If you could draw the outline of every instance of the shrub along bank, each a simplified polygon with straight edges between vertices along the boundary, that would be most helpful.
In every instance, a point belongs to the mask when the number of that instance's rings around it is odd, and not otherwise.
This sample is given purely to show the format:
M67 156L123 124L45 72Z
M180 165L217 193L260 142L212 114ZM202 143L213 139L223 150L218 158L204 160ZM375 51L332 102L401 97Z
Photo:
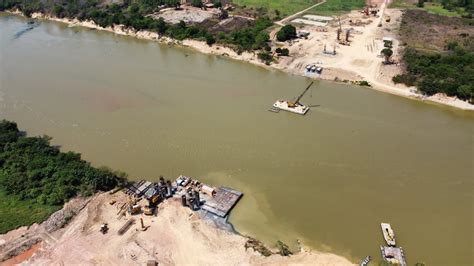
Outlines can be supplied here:
M229 33L220 32L216 33L211 33L204 27L197 25L188 25L183 22L174 25L167 23L162 19L154 19L147 15L160 9L160 6L177 7L180 1L176 0L144 0L126 1L122 4L107 4L103 1L92 0L82 1L69 1L65 0L49 1L33 0L29 1L19 0L5 0L0 2L0 10L11 9L19 9L24 15L29 16L34 12L39 12L52 15L58 17L76 18L80 20L91 20L102 27L107 27L116 24L121 24L136 30L146 30L150 31L179 40L188 39L196 39L204 41L209 45L218 42L232 47L238 51L248 51L264 49L268 46L269 36L265 30L272 25L272 21L266 17L258 18L252 26L234 30Z
M71 198L78 195L89 196L99 191L107 191L125 182L124 174L115 173L105 168L95 168L81 158L80 154L72 152L61 152L57 147L50 145L50 138L46 136L38 137L27 137L19 131L16 123L3 120L0 125L0 234L16 227L42 221Z

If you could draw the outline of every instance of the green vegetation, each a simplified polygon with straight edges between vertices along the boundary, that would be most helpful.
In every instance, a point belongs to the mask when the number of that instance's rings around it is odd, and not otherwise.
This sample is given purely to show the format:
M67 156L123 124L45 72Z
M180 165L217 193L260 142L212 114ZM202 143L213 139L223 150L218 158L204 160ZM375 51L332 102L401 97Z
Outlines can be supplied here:
M265 30L273 24L269 18L263 17L265 18L260 18L255 21L255 25L253 27L249 27L242 29L236 30L228 34L221 34L219 37L221 42L235 45L240 51L245 50L256 50L268 47L268 42L270 38L268 34Z
M408 85L416 85L420 91L428 95L432 95L440 92L452 96L456 96L461 99L470 101L472 104L474 93L474 54L465 50L461 47L457 45L448 45L452 49L446 53L431 53L421 52L411 48L406 49L404 55L404 59L407 65L407 73L395 76L392 80L396 83L404 83Z
M278 41L282 42L296 38L297 36L296 28L294 26L290 25L285 25L278 31L276 36Z
M418 90L427 95L432 95L438 93L444 93L449 96L454 96L472 103L474 90L474 37L472 33L472 19L459 17L450 17L431 14L419 9L408 9L403 15L400 30L401 43L406 46L403 57L406 68L406 73L393 77L394 83L403 83L409 86L417 86Z
M461 16L467 14L463 8L449 10L444 8L444 6L440 4L436 3L425 3L423 6L424 9L430 13L445 16Z
M0 5L0 10L14 8L18 8L27 16L34 12L50 13L58 17L78 18L80 20L92 20L101 27L106 27L118 24L121 24L136 30L147 30L179 40L188 39L196 39L204 41L209 45L219 42L232 47L240 52L264 49L268 46L269 37L266 29L273 24L269 18L265 17L258 18L252 26L237 29L229 33L220 32L214 33L209 32L205 27L198 25L188 25L182 21L176 25L168 24L162 19L154 19L146 14L159 10L160 5L172 7L178 7L180 1L176 0L145 0L125 1L123 5L115 4L102 4L95 0L81 1L68 1L64 0L55 2L36 0L27 1L19 0L4 0ZM198 6L202 5L202 1L196 0L191 3ZM216 0L215 3L220 3L220 0Z
M71 152L60 152L58 148L50 145L50 138L46 136L38 137L26 137L18 129L16 123L3 120L0 124L0 204L0 233L22 225L28 225L34 222L40 222L53 212L58 209L69 199L78 195L89 196L96 192L109 190L125 182L122 174L114 173L104 168L94 168L87 162L82 160L79 154Z
M289 50L286 48L278 48L274 51L279 55L277 56L289 56Z
M326 3L317 6L311 9L308 13L323 15L337 15L349 12L356 9L363 9L365 5L365 0L327 0Z
M264 8L267 12L277 10L280 15L285 16L295 13L311 6L318 2L317 0L259 0L233 0L233 3L240 6L244 6L258 8Z
M191 5L195 7L203 7L203 4L201 0L192 0Z
M271 256L273 253L260 241L254 238L248 237L247 236L247 240L244 246L247 251L248 248L252 248L255 251L266 257Z
M390 63L390 59L393 54L393 50L390 48L385 48L380 52L384 55L385 59L385 63Z
M277 243L277 247L279 251L278 253L282 256L289 256L293 254L290 250L288 246L284 243L282 241L278 240Z
M404 0L394 0L390 6L393 8L404 8L417 9L424 10L432 14L453 17L461 17L473 18L474 8L474 4L472 0L419 0L415 2Z
M0 235L10 230L18 227L22 225L28 225L45 220L54 212L60 209L60 206L54 206L36 203L35 201L31 200L22 200L17 196L12 195L8 195L2 190L0 190Z
M257 57L263 62L268 65L273 61L273 57L269 52L265 51L258 53Z

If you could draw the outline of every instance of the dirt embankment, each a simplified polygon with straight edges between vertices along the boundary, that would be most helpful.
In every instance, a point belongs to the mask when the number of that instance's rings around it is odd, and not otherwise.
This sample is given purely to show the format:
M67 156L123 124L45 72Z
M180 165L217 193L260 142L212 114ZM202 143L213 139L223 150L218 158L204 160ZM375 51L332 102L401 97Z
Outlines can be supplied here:
M250 248L244 248L249 238L216 228L209 220L204 220L196 213L187 208L182 207L179 201L171 199L159 205L157 216L147 216L142 214L123 217L117 215L119 209L127 200L127 196L120 192L114 195L106 193L95 196L83 210L76 215L66 227L51 233L49 241L41 241L41 247L34 250L35 254L23 263L34 265L50 265L54 264L73 265L105 264L114 265L146 264L148 260L154 260L158 263L168 265L181 264L204 265L252 264L265 265L294 264L319 265L352 265L347 259L333 254L305 251L289 257L285 257L278 255L264 256ZM130 218L134 220L130 228L121 235L117 233ZM103 235L99 230L102 223L108 223L109 231ZM140 218L143 219L146 231L141 230ZM114 205L110 205L111 200L117 201Z
M51 234L62 228L77 214L84 208L91 199L83 198L75 198L67 203L62 209L52 214L47 220L40 224L34 224L28 227L24 226L6 233L7 234L0 235L0 261L10 260L5 263L8 263L28 258L27 254L31 253L31 247L36 246L36 250L39 242L46 242L48 243L56 241L56 240Z

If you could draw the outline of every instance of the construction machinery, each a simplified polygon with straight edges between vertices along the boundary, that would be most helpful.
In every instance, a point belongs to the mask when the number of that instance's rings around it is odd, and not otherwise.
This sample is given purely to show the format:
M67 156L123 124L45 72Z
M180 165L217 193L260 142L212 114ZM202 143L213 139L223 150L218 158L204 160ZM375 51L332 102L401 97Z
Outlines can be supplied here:
M143 218L140 218L141 226L141 231L145 231L151 226L145 226L143 220Z
M130 195L128 205L128 210L129 214L134 215L140 213L141 209L140 205L137 204L137 201L135 197L131 197Z
M100 231L102 234L106 234L108 231L109 230L108 225L107 223L103 223L100 228Z
M143 213L146 215L154 215L156 208L151 206L145 206L143 209Z

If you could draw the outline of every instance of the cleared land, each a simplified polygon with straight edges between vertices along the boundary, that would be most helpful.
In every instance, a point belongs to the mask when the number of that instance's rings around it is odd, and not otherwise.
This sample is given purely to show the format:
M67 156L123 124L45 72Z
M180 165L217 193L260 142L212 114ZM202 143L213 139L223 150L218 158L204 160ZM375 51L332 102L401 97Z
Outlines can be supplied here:
M282 16L289 15L309 7L321 1L315 0L270 0L272 1L266 0L233 0L233 3L240 6L244 6L258 8L266 8L268 12L278 10Z
M400 29L400 36L401 40L404 45L424 51L440 52L446 50L446 45L450 42L456 41L458 43L462 45L472 52L474 51L474 28L470 24L470 20L456 17L444 17L428 13L421 10L413 9L409 9L404 13Z
M144 265L150 260L155 260L161 265L284 265L292 264L319 265L353 265L344 258L332 254L304 251L289 257L284 257L276 254L266 257L255 251L252 247L246 248L252 240L246 237L222 230L213 225L212 221L203 219L196 213L187 208L181 206L179 200L175 199L167 200L160 205L157 216L148 216L140 214L126 217L117 216L118 210L122 204L128 200L126 195L120 192L113 195L105 193L94 196L87 206L65 227L43 237L42 246L27 263L33 265L95 265L99 264L114 265ZM17 233L12 231L8 235L0 236L0 241L14 241L23 234L27 234L24 229ZM117 234L119 230L131 217L135 222L121 235ZM100 227L103 222L108 223L109 231L105 234L100 233ZM142 231L139 218L143 218L146 231ZM108 204L112 199L118 201L113 205Z

